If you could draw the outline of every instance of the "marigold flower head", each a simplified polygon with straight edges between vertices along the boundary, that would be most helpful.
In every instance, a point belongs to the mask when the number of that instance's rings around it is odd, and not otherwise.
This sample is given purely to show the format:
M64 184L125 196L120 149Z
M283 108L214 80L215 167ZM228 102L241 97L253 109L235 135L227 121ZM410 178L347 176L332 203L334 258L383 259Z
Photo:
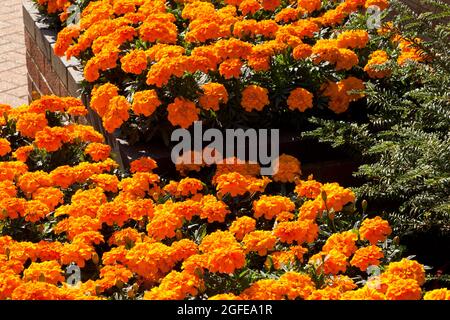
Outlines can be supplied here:
M130 163L130 170L132 173L141 172L151 172L152 170L157 168L157 164L156 161L149 157L142 157L135 160Z
M382 218L378 216L371 219L365 219L362 223L359 229L359 232L361 239L369 240L370 244L377 244L378 241L384 241L387 237L387 236L391 234L392 230L389 225L388 221L382 219Z
M100 143L90 143L86 148L84 152L89 155L92 159L92 160L97 162L100 161L106 160L109 156L111 151L111 147L108 145Z
M106 112L102 118L105 129L111 134L115 129L119 128L122 124L124 122L129 118L129 112L128 112L131 107L130 103L126 99L125 97L121 96L115 96L109 100L108 108Z
M328 210L333 209L337 212L341 211L346 204L355 202L355 196L354 192L347 188L343 188L337 183L326 183L322 185L322 190L326 195L326 200L325 202Z
M28 158L32 151L33 153L34 147L31 145L27 145L29 146L23 146L16 149L12 154L15 159L17 159L17 161L23 162L25 163L28 159Z
M301 180L297 181L296 186L294 192L300 197L304 197L312 199L314 199L320 195L321 193L322 183L319 182L312 179L309 179L305 181Z
M261 111L265 106L269 105L268 90L259 86L255 85L248 85L242 92L242 97L241 104L244 109L248 112L250 112L254 110Z
M10 148L10 143L7 139L1 138L0 139L0 157L4 156L12 151L11 146Z
M61 127L47 127L42 130L36 133L35 138L35 143L38 148L44 149L48 152L52 152L56 151L60 149L64 143L67 143L71 141L71 138L66 128Z
M96 87L92 90L90 106L95 110L100 117L102 117L106 114L110 100L114 97L118 96L118 91L119 91L118 87L110 83L107 83L100 86Z
M273 250L277 240L271 231L265 231L257 230L249 233L245 235L242 241L244 245L245 249L247 253L252 251L257 252L261 256L267 255L267 252Z
M342 253L335 249L333 249L326 253L322 252L314 255L310 258L309 263L313 265L318 273L330 274L335 275L341 272L345 272L347 268L347 257Z
M297 298L306 299L315 289L315 285L311 278L308 275L296 272L290 271L285 273L279 278L279 282L285 286L286 295L289 300L299 299Z
M143 91L139 91L134 94L133 99L132 108L134 113L138 115L143 115L147 117L151 116L161 104L161 103L155 90L145 90Z
M195 103L184 98L180 98L176 97L174 102L168 105L168 119L173 126L177 126L178 125L183 128L187 128L192 125L193 122L198 120L199 111L196 107Z
M420 300L422 296L422 292L420 286L416 280L412 279L399 279L389 284L386 293L386 300Z
M118 201L111 202L105 203L100 206L98 210L97 217L101 223L105 223L110 226L116 224L121 227L129 218L126 204Z
M206 84L202 85L201 90L202 88L203 94L199 98L199 104L203 109L209 110L218 111L221 104L226 104L228 101L228 94L225 87L219 83L210 82Z
M381 277L385 276L388 278L413 279L418 282L419 286L423 285L425 282L425 271L423 265L414 260L411 260L404 258L397 262L391 262L386 268L384 272Z
M241 69L243 65L243 63L240 59L236 58L230 58L232 59L227 59L220 64L219 68L219 72L225 79L238 78L240 78L239 77L241 73Z
M366 30L346 30L339 34L337 38L337 45L341 48L357 48L361 49L365 47L367 44L369 40L369 36Z
M208 269L211 272L232 273L237 269L242 268L245 264L245 255L244 251L234 237L229 231L216 231L204 237L199 247L200 251L204 252L204 267Z
M313 96L310 92L305 89L301 88L296 88L290 92L287 102L289 109L294 110L298 110L302 112L309 108L312 108L312 104Z
M364 247L357 250L354 255L350 262L351 265L357 267L362 271L366 271L369 266L374 265L376 266L380 264L380 259L384 257L382 250L376 246L372 245L370 246Z
M121 58L121 66L122 70L128 73L130 73L138 75L142 73L147 67L148 62L146 53L142 50L133 50L131 51Z
M25 203L25 207L24 214L25 220L31 222L36 222L46 217L46 215L50 213L50 211L47 205L38 200L30 200Z
M263 216L265 219L270 220L282 212L288 211L289 212L295 210L295 204L288 198L281 196L272 196L262 195L259 200L253 201L253 209L255 218L259 218Z
M289 182L293 182L300 176L301 172L301 166L300 161L296 158L292 156L286 154L282 154L276 161L275 167L278 167L278 171L273 176L273 180L277 182L287 183Z
M169 210L170 206L166 205L158 205L155 209L155 213L153 217L147 226L147 231L150 237L154 238L156 240L162 240L166 238L172 238L176 235L176 230L182 227L183 223L182 217L178 216L173 212Z
M47 261L38 263L36 262L31 263L29 267L24 270L23 277L25 281L42 281L55 285L65 280L62 274L62 270L60 264L56 261Z
M202 284L200 278L193 274L184 271L180 272L172 271L163 278L159 286L155 287L148 291L144 295L144 300L179 300L184 299L188 296L196 296L199 288Z
M441 288L443 289L437 289L429 291L425 293L423 299L426 300L450 300L450 290L446 288Z
M290 244L295 241L299 244L306 242L311 243L317 238L318 234L318 227L316 223L312 220L299 220L295 221L281 222L277 224L273 231L274 235L283 242Z
M241 298L245 300L283 300L288 291L284 283L274 279L263 279L255 282L248 288L243 291L240 295Z
M220 222L224 222L226 217L230 212L227 206L223 201L219 200L213 195L207 195L202 197L200 202L201 204L201 212L200 217L203 219L207 219L209 223L216 221Z
M234 234L237 240L242 240L246 234L247 234L255 230L256 226L256 220L250 217L246 216L242 216L233 221L229 228L229 231Z
M339 233L335 233L330 236L325 243L322 249L323 252L327 253L334 249L342 253L348 257L352 255L357 249L356 244L358 237L355 231L350 230Z
M39 132L45 128L46 128L48 123L46 118L45 113L37 113L27 112L20 115L17 121L16 126L17 131L23 136L30 138L34 138L37 132Z

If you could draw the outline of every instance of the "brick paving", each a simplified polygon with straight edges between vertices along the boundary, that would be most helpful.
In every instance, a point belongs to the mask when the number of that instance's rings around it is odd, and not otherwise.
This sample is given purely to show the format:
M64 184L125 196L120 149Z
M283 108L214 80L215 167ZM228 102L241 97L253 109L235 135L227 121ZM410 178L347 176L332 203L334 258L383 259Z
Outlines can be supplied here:
M24 37L24 29L22 17L22 0L1 0L0 11L0 103L7 104L16 107L28 103L28 95L27 74Z

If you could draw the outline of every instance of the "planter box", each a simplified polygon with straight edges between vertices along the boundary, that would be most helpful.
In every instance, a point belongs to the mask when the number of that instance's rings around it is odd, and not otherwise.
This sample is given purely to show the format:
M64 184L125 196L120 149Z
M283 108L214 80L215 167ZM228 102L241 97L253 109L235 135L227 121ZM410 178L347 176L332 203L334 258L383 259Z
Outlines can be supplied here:
M67 60L63 57L55 56L53 49L57 36L57 30L50 29L48 25L42 22L42 17L30 0L23 0L23 18L24 19L29 92L30 101L38 98L43 95L73 96L81 98L89 111L88 115L83 120L84 124L90 124L105 137L105 141L112 147L113 157L122 168L128 168L131 161L142 156L149 156L156 160L159 166L158 173L167 176L173 176L176 172L170 156L170 148L162 143L154 140L149 144L141 144L131 145L104 130L100 117L89 107L90 101L89 95L81 92L83 77L79 61L75 59ZM301 159L304 178L310 174L320 181L337 181L347 186L359 183L352 176L352 172L356 169L358 164L346 155L325 145L296 139L296 132L281 132L280 139L280 154L287 153Z

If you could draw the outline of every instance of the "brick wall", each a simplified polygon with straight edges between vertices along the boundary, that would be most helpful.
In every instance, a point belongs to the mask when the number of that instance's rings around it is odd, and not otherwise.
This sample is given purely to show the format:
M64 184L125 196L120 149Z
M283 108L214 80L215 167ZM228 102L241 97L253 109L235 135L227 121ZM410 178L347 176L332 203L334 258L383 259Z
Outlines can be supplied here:
M50 29L45 23L41 23L39 19L39 14L36 9L30 1L24 1L23 6L23 16L25 28L26 60L28 72L28 87L29 99L32 100L44 95L53 94L60 96L72 96L79 97L81 88L80 83L82 80L82 73L77 69L79 64L77 60L73 59L69 61L64 58L57 57L53 51L53 47L56 40L56 31Z

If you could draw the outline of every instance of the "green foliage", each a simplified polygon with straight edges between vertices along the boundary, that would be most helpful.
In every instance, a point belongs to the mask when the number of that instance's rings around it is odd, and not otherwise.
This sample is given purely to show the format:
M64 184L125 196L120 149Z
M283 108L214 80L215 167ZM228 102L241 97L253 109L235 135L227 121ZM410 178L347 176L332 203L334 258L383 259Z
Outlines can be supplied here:
M450 63L448 55L450 6L438 0L426 1L432 12L417 14L399 1L391 1L391 17L393 15L394 33L402 33L402 38L413 42L414 47L422 51L427 61L422 63L412 61L400 66L395 63L389 63L393 73L387 79L369 80L366 84L367 110L367 119L358 122L325 120L316 118L311 120L318 128L303 135L307 137L314 137L335 147L351 148L363 163L355 174L366 182L356 190L360 197L370 200L375 209L382 206L387 209L396 230L404 234L419 230L424 231L437 229L444 234L450 234ZM387 48L382 47L394 60L398 53L395 48L391 51ZM418 42L417 36L423 40ZM401 11L401 15L394 14Z

